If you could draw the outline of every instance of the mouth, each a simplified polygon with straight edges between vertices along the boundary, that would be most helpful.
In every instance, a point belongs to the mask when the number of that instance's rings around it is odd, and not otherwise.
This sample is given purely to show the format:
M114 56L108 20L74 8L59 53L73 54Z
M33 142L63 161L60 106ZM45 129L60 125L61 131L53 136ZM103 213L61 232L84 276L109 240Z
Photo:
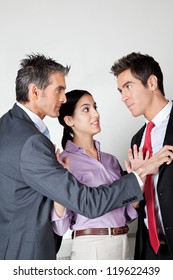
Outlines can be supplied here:
M62 105L60 105L56 106L57 109L60 110L61 106Z
M98 120L91 123L93 125L99 125L99 121Z
M131 111L134 104L135 103L127 105L126 105L129 110Z

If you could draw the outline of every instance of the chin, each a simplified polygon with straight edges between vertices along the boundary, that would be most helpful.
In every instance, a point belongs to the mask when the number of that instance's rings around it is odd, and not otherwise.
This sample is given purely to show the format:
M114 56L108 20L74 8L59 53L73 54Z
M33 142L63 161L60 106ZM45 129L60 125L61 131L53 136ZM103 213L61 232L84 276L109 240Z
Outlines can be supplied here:
M59 112L57 113L51 114L47 114L47 116L53 118L57 118L59 116Z
M95 133L96 134L98 134L101 130L102 129L98 129Z
M135 117L141 116L141 114L133 112L131 112L132 116Z

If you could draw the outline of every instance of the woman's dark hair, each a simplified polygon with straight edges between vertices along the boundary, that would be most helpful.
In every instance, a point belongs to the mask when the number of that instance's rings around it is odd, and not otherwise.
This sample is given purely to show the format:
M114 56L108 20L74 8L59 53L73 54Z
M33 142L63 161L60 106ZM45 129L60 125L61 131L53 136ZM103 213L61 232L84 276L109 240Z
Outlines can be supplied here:
M87 91L85 90L80 90L76 89L77 90L73 90L66 93L67 102L61 105L60 112L59 110L59 115L58 119L60 124L64 127L63 134L63 136L61 142L63 149L65 149L65 146L68 140L72 140L73 142L73 132L72 128L65 123L64 118L66 116L73 116L73 114L76 108L76 105L82 96L87 95L93 96Z

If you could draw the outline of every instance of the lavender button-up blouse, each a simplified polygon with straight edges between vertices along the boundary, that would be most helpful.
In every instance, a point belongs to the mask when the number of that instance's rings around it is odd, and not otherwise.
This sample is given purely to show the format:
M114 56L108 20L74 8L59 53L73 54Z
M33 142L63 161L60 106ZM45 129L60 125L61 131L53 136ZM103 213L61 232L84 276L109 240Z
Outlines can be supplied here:
M71 141L68 141L66 145L65 149L60 156L62 160L64 156L68 156L70 160L70 166L69 171L82 183L88 186L93 187L97 187L102 184L111 184L115 180L121 178L121 167L118 161L115 156L100 151L100 145L98 141L95 141L95 145L97 149L98 153L98 160L87 155L83 149L75 144ZM92 228L106 228L121 227L135 219L137 216L137 212L131 205L127 205L127 206L113 210L99 217L92 219L86 218L86 217L73 212L69 209L65 209L64 216L60 218L56 214L54 209L53 209L51 218L54 231L61 236L65 234L68 229L74 230L78 230Z

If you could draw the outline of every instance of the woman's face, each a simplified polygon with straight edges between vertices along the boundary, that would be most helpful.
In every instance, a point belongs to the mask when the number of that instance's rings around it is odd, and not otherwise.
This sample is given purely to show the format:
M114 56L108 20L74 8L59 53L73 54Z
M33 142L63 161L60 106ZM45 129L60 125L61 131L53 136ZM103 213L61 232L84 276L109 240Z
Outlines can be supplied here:
M100 116L97 110L96 102L94 101L93 97L87 94L80 98L76 105L75 112L74 110L73 116L68 117L73 131L76 136L92 136L100 132L101 131L100 124Z

